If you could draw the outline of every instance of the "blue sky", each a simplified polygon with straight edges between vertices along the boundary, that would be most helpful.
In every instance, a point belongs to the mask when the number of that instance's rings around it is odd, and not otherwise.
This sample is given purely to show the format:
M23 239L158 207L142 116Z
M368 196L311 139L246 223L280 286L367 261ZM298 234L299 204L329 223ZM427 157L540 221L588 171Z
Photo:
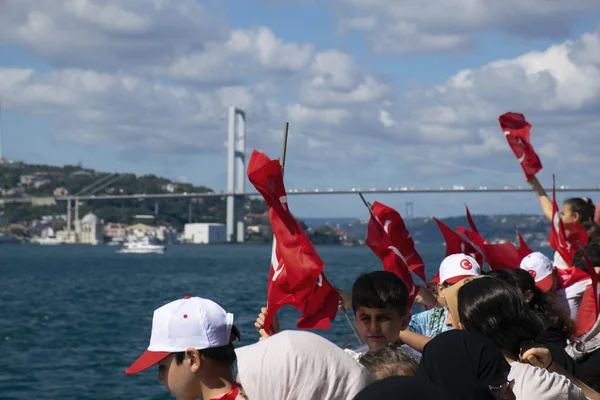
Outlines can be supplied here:
M0 96L3 106L3 156L32 163L71 164L82 162L84 166L105 171L156 174L221 190L226 188L226 113L228 104L236 104L248 114L248 155L254 147L276 158L280 152L283 121L291 121L286 180L287 188L449 187L453 185L500 187L527 185L497 124L497 116L507 111L523 112L533 125L532 140L545 166L539 178L549 185L552 172L557 174L558 183L573 186L598 186L595 172L600 102L600 2L589 0L576 0L563 4L539 0L507 1L491 6L485 1L449 0L442 6L432 0L323 0L196 1L192 0L127 1L57 0L51 3L10 0L0 4ZM467 196L397 195L369 196L403 210L405 201L413 201L415 215L443 217L462 213L465 201L475 213L540 212L533 194L503 195L484 194ZM366 216L357 196L291 197L291 208L298 216Z

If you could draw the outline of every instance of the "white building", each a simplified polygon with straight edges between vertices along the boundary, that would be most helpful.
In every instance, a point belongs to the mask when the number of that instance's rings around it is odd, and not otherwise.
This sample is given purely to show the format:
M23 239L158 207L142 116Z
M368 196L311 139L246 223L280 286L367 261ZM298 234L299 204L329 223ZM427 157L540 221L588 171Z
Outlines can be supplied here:
M103 242L103 225L99 218L95 215L90 212L81 219L81 221L76 221L77 242L84 244L97 244Z
M226 228L225 224L211 223L192 223L190 224L185 224L184 231L184 240L186 243L203 244L226 243Z

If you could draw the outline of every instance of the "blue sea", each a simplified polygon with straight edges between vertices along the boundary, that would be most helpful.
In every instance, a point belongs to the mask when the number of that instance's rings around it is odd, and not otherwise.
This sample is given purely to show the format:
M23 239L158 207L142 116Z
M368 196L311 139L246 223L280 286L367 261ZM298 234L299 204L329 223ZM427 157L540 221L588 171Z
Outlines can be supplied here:
M269 245L172 245L164 255L117 254L114 246L62 246L0 245L0 352L2 359L0 370L0 399L152 399L159 400L172 398L158 382L156 369L151 369L134 376L126 376L124 371L148 346L153 310L170 301L187 295L211 298L235 315L235 323L242 332L242 345L253 343L259 338L253 324L260 310L266 303L266 291L271 249ZM326 264L325 271L333 284L349 291L354 279L361 273L381 268L381 264L366 246L346 247L323 246L316 248ZM339 314L330 331L316 331L341 346L349 340L351 332L343 316ZM444 247L419 247L428 269L428 279L434 275L444 252ZM298 313L290 308L284 308L280 315L282 327L294 329Z

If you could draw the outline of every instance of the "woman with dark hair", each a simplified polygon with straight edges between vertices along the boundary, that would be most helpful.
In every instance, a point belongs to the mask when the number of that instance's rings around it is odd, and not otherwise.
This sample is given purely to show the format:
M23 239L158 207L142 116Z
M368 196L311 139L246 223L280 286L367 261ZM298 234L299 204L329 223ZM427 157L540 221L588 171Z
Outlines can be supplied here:
M504 281L520 291L528 308L536 318L547 335L547 342L553 343L564 347L573 334L575 329L574 323L566 313L556 295L550 292L543 292L536 286L535 281L531 274L521 268L515 269L496 270L488 272L487 275Z
M591 199L587 198L569 198L563 202L560 212L560 218L565 225L579 223L589 234L596 225L594 221L595 215L595 206ZM548 196L545 190L535 176L528 181L532 187L537 196L544 214L549 221L552 221L553 208L552 201ZM569 267L562 258L556 251L554 257L554 265L564 269Z
M470 281L460 288L458 292L456 320L452 319L462 329L478 333L491 339L500 349L512 367L507 379L515 381L513 389L517 399L585 399L586 395L593 399L600 399L600 395L575 378L552 360L551 355L542 359L550 358L550 362L539 367L520 361L523 354L532 354L530 349L548 352L535 342L541 326L528 310L521 294L509 284L499 279L484 278Z
M462 400L475 399L479 400L488 399L495 399L504 400L515 399L512 389L512 383L508 378L510 366L492 340L478 334L461 330L452 330L438 335L425 346L422 358L417 373L417 377L424 379L439 387L443 392L446 399L458 399Z
M578 376L577 365L573 358L564 350L574 331L574 326L573 322L564 311L557 297L549 292L542 292L535 284L534 278L526 271L522 269L491 270L487 275L505 282L509 284L520 292L531 315L541 329L535 337L535 341L545 345L550 351L555 362L571 374Z

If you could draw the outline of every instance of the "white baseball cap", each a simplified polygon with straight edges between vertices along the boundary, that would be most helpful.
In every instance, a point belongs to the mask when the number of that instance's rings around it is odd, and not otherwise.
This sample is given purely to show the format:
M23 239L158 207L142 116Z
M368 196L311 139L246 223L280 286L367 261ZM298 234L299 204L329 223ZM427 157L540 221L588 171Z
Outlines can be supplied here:
M534 278L536 286L541 290L545 292L549 291L553 285L553 264L550 259L540 252L534 252L523 258L520 264L520 268L527 271Z
M481 275L481 268L477 261L472 257L461 253L450 255L444 259L440 265L439 272L439 283L445 283L454 284L468 277Z
M198 297L186 296L182 299L176 300L160 307L154 311L151 334L150 343L146 351L126 370L126 374L135 374L156 364L174 352L182 352L189 348L200 350L228 345L231 341L231 332L233 324L233 314L227 312L216 303L210 300Z

